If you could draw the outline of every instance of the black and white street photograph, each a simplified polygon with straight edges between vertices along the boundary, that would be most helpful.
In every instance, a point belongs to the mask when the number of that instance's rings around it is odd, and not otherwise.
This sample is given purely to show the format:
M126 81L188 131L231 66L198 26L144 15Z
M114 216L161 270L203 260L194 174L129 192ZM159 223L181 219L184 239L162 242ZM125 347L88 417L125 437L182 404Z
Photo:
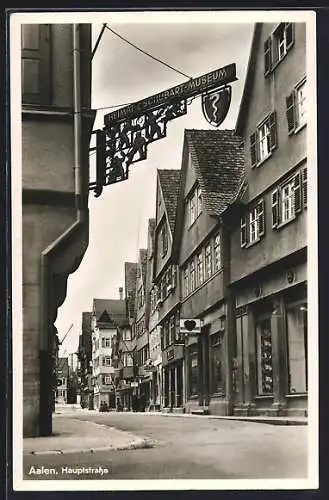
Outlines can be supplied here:
M13 13L10 17L10 77L12 146L11 157L12 241L13 489L25 491L96 490L179 490L318 489L318 398L316 70L316 14L310 10L283 11L162 11L55 12Z

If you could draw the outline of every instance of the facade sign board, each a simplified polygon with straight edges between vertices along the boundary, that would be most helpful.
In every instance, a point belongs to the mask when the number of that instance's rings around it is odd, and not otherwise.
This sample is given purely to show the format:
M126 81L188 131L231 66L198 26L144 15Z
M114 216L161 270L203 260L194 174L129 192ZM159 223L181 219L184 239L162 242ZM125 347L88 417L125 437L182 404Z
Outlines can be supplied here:
M104 128L94 132L96 136L96 163L96 177L89 185L89 189L94 191L96 197L100 196L104 186L127 180L129 176L129 167L135 163L147 159L147 146L153 142L166 137L168 122L186 114L188 105L194 97L202 95L202 108L205 118L213 125L218 127L226 117L231 101L231 88L227 85L236 80L236 65L233 63L224 67L220 68L149 97L116 110L104 116Z
M115 123L126 120L128 118L133 118L144 113L150 111L170 102L193 97L229 83L236 80L236 66L234 63L220 68L171 88L167 90L141 100L114 111L104 116L104 122L105 126L111 126Z
M180 319L180 333L182 333L190 335L196 335L201 333L201 329L202 325L200 319Z

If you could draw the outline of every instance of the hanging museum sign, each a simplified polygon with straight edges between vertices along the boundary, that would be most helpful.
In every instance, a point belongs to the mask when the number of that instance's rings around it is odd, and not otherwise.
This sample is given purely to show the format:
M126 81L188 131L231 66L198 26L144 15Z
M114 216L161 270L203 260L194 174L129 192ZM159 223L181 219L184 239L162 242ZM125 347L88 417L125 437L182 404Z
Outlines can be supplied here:
M151 143L165 137L167 130L167 122L187 114L187 106L193 98L202 95L202 108L205 118L211 125L218 127L224 120L227 115L231 100L231 88L227 85L236 80L236 66L234 63L188 81L164 91L114 111L104 116L104 128L94 132L96 136L96 153L96 179L89 184L89 188L94 191L96 197L100 196L104 186L128 179L130 165L143 160L147 159L147 146Z

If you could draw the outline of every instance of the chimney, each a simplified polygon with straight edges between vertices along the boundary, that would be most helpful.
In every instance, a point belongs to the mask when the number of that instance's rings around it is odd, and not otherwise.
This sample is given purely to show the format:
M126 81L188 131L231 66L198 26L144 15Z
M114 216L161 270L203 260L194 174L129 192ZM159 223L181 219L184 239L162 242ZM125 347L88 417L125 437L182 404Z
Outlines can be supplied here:
M119 294L120 300L123 300L123 287L119 287Z

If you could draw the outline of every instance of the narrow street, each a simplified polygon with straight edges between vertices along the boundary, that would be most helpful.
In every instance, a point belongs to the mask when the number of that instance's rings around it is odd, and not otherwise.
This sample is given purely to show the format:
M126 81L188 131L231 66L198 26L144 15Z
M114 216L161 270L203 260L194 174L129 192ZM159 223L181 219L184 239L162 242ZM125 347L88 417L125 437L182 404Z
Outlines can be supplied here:
M191 417L122 413L101 413L76 410L68 415L81 421L89 421L125 431L150 440L151 446L141 449L113 450L80 453L27 455L24 456L24 479L54 479L54 476L33 476L28 474L31 466L55 468L58 472L55 479L239 479L272 479L305 478L307 474L307 426L286 426L240 421L212 419L205 417ZM109 470L106 474L83 474L73 476L60 470L62 466L72 467L102 467Z

